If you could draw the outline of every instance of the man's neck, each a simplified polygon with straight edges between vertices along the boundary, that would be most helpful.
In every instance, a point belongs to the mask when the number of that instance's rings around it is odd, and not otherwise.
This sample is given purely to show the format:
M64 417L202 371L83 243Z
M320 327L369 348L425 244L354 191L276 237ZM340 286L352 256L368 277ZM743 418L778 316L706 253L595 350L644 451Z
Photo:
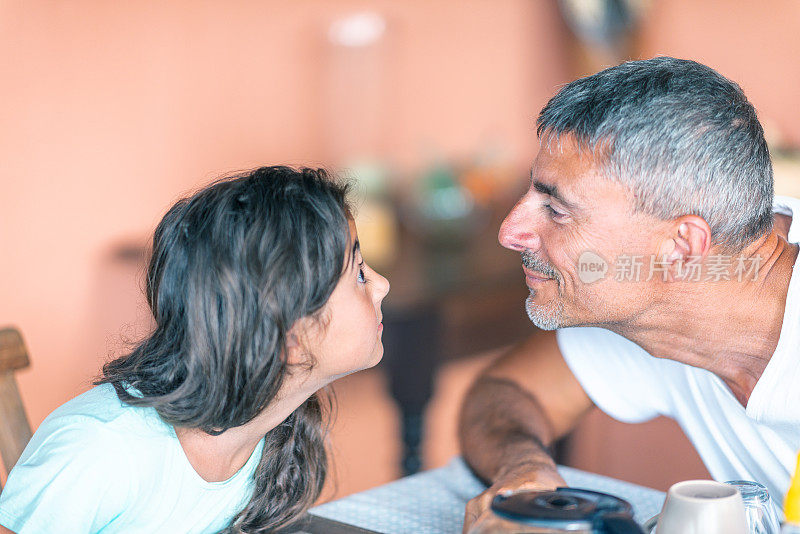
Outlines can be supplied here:
M756 280L746 276L741 281L732 276L730 281L710 282L666 282L655 300L655 304L631 322L607 326L612 330L635 342L653 356L670 359L714 372L725 382L742 405L746 406L752 392L776 348L780 336L789 284L794 264L798 255L798 245L786 243L784 231L777 226L770 234L743 252L745 256L761 258Z

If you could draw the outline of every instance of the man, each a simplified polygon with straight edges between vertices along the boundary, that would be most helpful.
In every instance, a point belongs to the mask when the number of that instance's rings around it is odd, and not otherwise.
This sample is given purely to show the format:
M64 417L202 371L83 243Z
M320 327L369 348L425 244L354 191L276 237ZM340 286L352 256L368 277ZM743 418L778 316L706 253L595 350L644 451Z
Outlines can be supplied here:
M468 503L465 530L487 509L495 493L520 489L548 489L564 484L546 447L570 431L593 404L619 420L637 423L661 414L677 419L716 480L745 479L762 482L778 502L786 491L800 441L800 261L796 264L800 234L800 200L774 197L770 157L755 110L737 85L697 62L663 57L629 62L569 83L543 109L537 121L541 148L533 165L529 190L506 217L498 234L502 246L520 252L528 288L527 313L540 331L492 364L474 383L463 404L459 431L464 458L491 487Z

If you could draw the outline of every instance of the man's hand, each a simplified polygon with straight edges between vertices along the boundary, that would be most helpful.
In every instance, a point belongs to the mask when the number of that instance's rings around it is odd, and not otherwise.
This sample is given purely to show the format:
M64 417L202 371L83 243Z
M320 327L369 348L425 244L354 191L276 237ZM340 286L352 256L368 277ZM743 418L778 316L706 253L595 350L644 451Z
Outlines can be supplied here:
M498 494L512 493L525 490L539 490L543 491L552 490L558 487L567 486L565 482L552 465L543 465L538 467L528 466L512 470L498 478L494 484L476 497L470 500L466 506L463 533L466 534L473 525L486 514L489 513L492 500Z
M528 489L550 490L565 485L547 449L554 441L569 432L583 415L591 409L592 403L568 367L559 350L554 332L538 332L500 358L481 374L465 396L460 416L459 433L462 453L465 460L479 477L491 485L489 489L469 502L465 516L465 532L489 509L492 498L500 492Z

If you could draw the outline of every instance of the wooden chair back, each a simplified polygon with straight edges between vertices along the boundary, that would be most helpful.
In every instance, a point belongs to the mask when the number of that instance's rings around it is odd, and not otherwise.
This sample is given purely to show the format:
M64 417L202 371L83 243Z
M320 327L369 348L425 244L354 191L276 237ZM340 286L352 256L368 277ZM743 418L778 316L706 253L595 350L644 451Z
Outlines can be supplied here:
M0 454L7 473L15 465L32 434L17 386L14 372L29 365L28 353L20 332L15 328L2 328L0 332Z

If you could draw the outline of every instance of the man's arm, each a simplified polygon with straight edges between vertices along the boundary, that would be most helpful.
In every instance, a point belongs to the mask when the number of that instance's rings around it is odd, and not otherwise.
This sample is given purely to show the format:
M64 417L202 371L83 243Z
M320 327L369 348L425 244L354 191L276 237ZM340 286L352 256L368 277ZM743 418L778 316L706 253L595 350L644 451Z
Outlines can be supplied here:
M491 486L487 491L470 501L465 518L465 531L487 509L492 498L499 492L522 489L551 489L564 483L546 449L556 440L571 430L585 413L592 407L592 403L566 364L557 345L555 332L538 331L533 335L499 359L480 375L466 395L462 408L459 426L459 437L463 456L472 469Z

